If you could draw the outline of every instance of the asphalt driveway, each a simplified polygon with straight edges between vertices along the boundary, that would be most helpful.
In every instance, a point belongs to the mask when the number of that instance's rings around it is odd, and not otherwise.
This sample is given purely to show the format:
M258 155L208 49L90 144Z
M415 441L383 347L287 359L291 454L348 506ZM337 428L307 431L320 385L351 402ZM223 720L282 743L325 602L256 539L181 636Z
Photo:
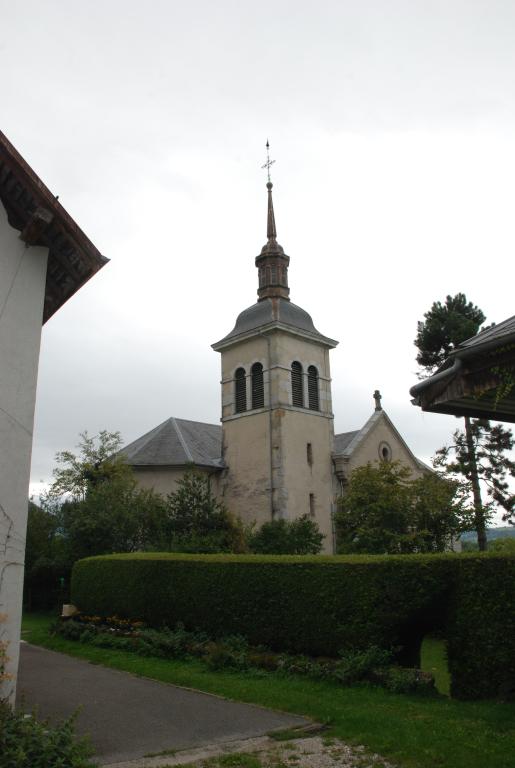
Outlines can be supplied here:
M48 718L54 722L68 717L80 707L75 729L78 734L89 734L98 759L102 764L120 762L164 750L178 750L258 736L273 730L307 724L303 718L232 701L94 665L89 662L27 644L22 642L18 683L18 706L28 711L36 709L40 718Z

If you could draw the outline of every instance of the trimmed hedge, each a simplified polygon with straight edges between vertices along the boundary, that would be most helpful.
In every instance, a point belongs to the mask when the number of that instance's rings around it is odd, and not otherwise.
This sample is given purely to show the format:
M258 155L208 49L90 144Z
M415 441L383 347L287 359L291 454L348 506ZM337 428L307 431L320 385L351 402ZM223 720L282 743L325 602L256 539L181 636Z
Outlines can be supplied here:
M142 619L154 627L171 626L181 621L187 629L204 631L215 638L240 633L252 644L263 644L273 649L318 656L336 656L341 649L358 650L374 645L386 648L401 648L401 662L416 665L422 636L431 630L449 628L449 657L455 697L467 698L497 695L514 683L515 635L512 628L515 614L515 556L482 555L434 555L326 557L147 554L130 554L88 558L75 564L72 579L72 600L83 613Z
M450 558L377 556L348 558L343 557L196 555L105 555L76 563L72 579L72 600L83 613L141 618L152 626L173 626L180 620L190 630L200 629L215 637L242 634L253 644L263 644L274 649L313 655L335 656L341 648L365 648L371 645L410 647L416 645L429 617L444 602L452 564Z
M495 697L515 699L515 555L488 555L460 556L457 560L455 587L452 594L449 614L448 647L449 668L451 675L451 695L458 698L473 699Z

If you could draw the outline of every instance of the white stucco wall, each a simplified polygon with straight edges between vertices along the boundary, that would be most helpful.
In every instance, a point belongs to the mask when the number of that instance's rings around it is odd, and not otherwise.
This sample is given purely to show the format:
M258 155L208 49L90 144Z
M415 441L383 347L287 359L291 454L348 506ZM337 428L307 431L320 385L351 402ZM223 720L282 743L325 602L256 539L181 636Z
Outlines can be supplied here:
M48 249L37 247L27 248L19 238L19 233L9 226L4 208L0 202L0 616L0 640L7 644L8 664L7 671L11 678L5 681L0 689L0 697L14 698L16 673L18 664L29 481L34 412Z
M134 475L139 486L143 488L151 489L164 496L177 491L177 482L182 479L187 471L187 467L154 467L150 468L134 466L133 469ZM218 473L197 467L197 471L210 476L211 489L214 495L218 494Z

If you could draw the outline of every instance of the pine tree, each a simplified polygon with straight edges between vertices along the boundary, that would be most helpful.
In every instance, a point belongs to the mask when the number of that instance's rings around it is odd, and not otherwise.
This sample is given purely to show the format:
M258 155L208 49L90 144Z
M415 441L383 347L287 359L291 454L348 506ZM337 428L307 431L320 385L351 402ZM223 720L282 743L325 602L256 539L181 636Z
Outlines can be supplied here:
M477 334L480 327L486 318L481 309L467 301L465 294L459 293L455 297L447 296L444 305L440 302L434 302L431 308L424 316L425 320L418 322L418 329L417 336L414 342L419 351L416 358L418 364L424 368L426 373L430 375L444 362L452 351L463 341Z
M447 296L444 304L435 301L430 310L424 314L424 321L419 322L415 345L419 351L416 359L429 375L444 362L452 351L462 342L475 335L486 318L481 309L467 300L465 294L459 293L455 297ZM474 513L474 525L477 533L479 550L483 551L487 549L486 524L490 509L484 507L481 494L480 475L484 474L478 464L476 452L476 439L481 428L479 420L472 425L470 418L466 416L464 434L459 429L454 433L455 445L449 448L440 449L445 453L454 449L461 458L445 467L450 474L461 475L470 483L473 497ZM443 466L445 456L442 452L439 466Z
M434 461L436 468L443 468L447 473L470 480L474 471L487 490L490 501L484 504L480 498L482 515L480 519L475 513L475 526L478 536L478 545L480 550L486 549L486 524L496 505L503 509L503 520L513 523L515 512L515 495L510 491L509 478L515 478L515 462L507 455L514 449L515 443L512 431L499 424L492 426L488 420L480 419L470 420L468 433L457 429L453 435L453 444L438 450ZM473 455L473 464L469 458Z

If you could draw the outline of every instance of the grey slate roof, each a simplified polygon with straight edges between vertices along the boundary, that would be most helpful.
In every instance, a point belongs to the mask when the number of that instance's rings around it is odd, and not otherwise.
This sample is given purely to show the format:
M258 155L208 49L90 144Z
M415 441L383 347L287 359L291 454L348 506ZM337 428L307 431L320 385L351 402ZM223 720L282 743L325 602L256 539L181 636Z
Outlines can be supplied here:
M359 434L360 430L357 430L338 434L334 436L334 453L339 454L344 453L354 438Z
M228 341L258 329L275 324L299 330L317 340L325 343L332 347L338 343L324 336L315 328L311 316L302 308L283 298L267 298L247 308L238 315L235 326L231 332L218 342L213 345L214 348Z
M183 466L192 463L198 466L211 467L220 469L224 466L221 458L222 448L222 426L180 419L172 417L128 445L119 452L124 454L130 466Z

